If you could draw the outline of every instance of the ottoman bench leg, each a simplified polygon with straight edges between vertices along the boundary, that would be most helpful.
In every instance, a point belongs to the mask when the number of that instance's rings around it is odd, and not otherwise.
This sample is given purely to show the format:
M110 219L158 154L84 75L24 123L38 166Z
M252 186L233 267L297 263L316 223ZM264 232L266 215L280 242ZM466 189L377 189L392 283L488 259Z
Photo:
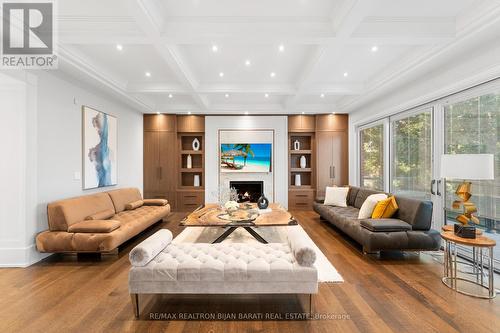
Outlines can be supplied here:
M130 294L133 308L135 317L138 318L139 318L139 295L137 294Z

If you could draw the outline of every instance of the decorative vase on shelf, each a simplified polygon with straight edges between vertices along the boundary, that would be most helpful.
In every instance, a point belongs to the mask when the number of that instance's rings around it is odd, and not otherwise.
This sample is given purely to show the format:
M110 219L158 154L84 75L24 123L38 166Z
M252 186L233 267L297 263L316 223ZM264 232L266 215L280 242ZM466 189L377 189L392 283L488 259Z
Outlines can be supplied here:
M186 167L189 169L193 168L192 167L192 158L190 154L187 156Z
M194 179L193 184L194 187L199 187L200 185L200 176L198 175L194 175Z
M297 140L295 140L294 143L294 150L300 150L300 142Z
M300 159L300 168L306 168L306 158L305 156L301 156Z
M301 186L301 176L300 174L296 174L295 177L295 186Z
M198 138L195 138L192 143L192 147L194 151L198 151L200 148L200 140L199 142Z
M261 209L267 209L269 204L269 201L265 196L263 192L261 196L258 200L257 203L258 208Z

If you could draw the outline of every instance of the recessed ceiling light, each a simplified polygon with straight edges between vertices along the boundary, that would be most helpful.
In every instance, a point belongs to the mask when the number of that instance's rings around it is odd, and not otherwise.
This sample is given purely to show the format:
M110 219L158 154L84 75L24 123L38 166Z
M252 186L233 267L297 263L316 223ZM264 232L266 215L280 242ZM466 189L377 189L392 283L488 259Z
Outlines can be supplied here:
M116 47L117 50L122 51L123 50L123 46L121 44L117 44Z
M264 95L265 98L268 98L269 96L268 92L267 94L266 92Z
M271 72L270 75L270 77L274 78L276 75L276 73L275 72Z
M145 72L145 76L147 77L151 77L151 73L149 72Z
M215 54L218 50L218 46L214 44L213 46L212 44L212 50Z
M225 95L225 98L229 98L229 94L227 92Z
M283 44L280 44L278 48L280 52L284 52L285 48Z
M247 111L245 111L245 115L248 115L250 113Z
M219 74L219 77L223 77L224 75L223 71L222 73L221 71Z
M348 75L348 72L346 72L342 75L345 77L349 76Z
M323 94L322 92L320 95L321 98L324 98L325 96L324 92Z
M173 98L173 95L171 93L167 96L170 98Z
M245 66L249 67L251 65L251 61L247 59L245 62Z
M378 50L378 46L374 45L373 47L372 45L371 51L373 52L377 52Z
M191 115L191 111L188 111L188 114Z

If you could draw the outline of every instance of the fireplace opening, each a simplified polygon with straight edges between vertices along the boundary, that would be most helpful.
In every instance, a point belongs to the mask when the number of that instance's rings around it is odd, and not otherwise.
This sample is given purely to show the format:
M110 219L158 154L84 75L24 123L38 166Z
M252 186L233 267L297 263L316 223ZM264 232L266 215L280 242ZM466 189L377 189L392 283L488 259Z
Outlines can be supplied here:
M262 194L263 192L263 181L229 181L230 188L234 188L237 190L238 198L238 202L249 202L256 203Z

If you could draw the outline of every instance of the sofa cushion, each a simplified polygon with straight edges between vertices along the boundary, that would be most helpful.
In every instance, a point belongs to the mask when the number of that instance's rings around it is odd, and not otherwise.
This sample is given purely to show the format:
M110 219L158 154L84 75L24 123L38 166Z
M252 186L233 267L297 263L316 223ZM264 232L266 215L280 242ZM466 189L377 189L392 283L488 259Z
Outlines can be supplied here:
M378 193L368 196L360 208L358 217L359 219L363 219L370 218L371 217L375 207L379 201L383 200L387 198L387 195L383 193Z
M134 201L143 200L140 191L136 188L123 188L121 189L114 190L107 192L110 196L115 208L116 214L125 210L125 205Z
M360 221L360 225L365 228L373 232L385 232L406 231L412 229L411 225L403 221L396 219L388 218L390 219L363 219Z
M358 192L357 193L355 201L353 206L359 209L360 209L362 205L365 201L367 197L373 194L381 193L385 193L381 191L369 190L371 189L360 188Z
M109 209L102 211L88 216L84 219L87 220L106 220L110 218L115 215L115 213L114 209Z
M126 204L125 206L125 210L133 210L143 206L144 203L143 200L136 200L138 201L131 202Z
M347 205L350 206L355 206L355 202L358 192L360 188L358 187L350 186L349 191L347 198Z
M412 225L412 230L430 230L432 221L433 204L429 201L425 201L414 199L398 196L396 196L396 200L399 207L398 211L396 213L393 217L404 221Z
M48 204L47 209L49 229L52 231L67 231L69 226L75 223L85 220L86 217L106 210L114 210L114 206L109 195L106 193L98 193L89 195L66 199L54 202Z
M120 222L115 220L87 220L72 224L68 229L68 232L77 233L108 233L119 228L120 226Z
M144 199L143 202L144 205L149 206L164 206L168 204L168 200L164 199Z
M347 197L349 189L349 187L326 187L325 197L324 204L327 205L343 207L347 207Z
M390 196L389 198L379 201L373 210L371 218L377 219L382 218L391 218L395 214L398 209L398 206L394 196Z

